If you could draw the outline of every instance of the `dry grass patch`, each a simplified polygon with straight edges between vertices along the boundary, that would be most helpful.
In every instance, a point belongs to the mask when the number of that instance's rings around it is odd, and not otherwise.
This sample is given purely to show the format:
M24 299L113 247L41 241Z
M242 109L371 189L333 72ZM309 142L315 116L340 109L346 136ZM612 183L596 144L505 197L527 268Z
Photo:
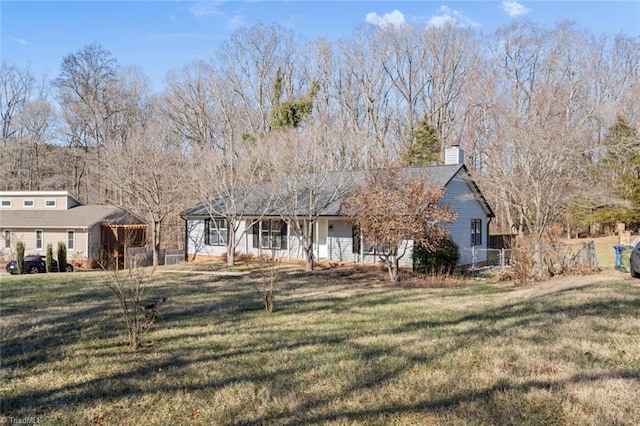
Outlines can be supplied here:
M0 282L2 371L0 377L2 419L18 419L37 414L48 424L146 425L187 424L587 424L640 424L640 373L640 281L613 274L565 278L522 288L475 280L450 288L417 288L387 287L384 272L369 268L328 267L310 275L290 268L281 273L275 312L266 314L255 286L259 273L235 277L167 272L155 275L150 285L150 297L168 297L148 338L153 345L138 352L127 350L127 336L122 334L116 304L98 273L9 277Z

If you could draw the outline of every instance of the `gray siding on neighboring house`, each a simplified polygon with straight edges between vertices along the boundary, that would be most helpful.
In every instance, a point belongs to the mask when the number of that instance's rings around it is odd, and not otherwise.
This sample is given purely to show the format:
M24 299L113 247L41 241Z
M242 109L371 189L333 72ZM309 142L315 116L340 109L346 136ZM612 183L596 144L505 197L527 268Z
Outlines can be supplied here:
M101 224L96 224L89 229L88 234L88 239L87 243L88 245L87 250L88 254L87 258L92 258L96 259L100 257L101 233Z

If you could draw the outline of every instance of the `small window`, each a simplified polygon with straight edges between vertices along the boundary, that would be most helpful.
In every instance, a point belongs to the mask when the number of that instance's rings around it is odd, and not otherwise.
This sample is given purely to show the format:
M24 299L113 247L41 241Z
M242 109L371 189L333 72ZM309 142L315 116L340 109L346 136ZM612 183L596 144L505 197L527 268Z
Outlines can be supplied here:
M67 249L70 250L75 250L75 231L71 230L70 230L68 231L67 232Z
M33 208L34 206L34 200L23 200L23 207L28 208Z
M36 230L35 233L35 240L36 250L42 250L43 246L43 231L41 230Z
M471 245L474 246L478 245L482 245L482 220L480 219L472 219L471 222Z
M9 208L13 205L12 204L11 200L6 199L2 199L4 200L1 200L0 205L3 208Z
M11 247L11 233L9 230L5 230L4 233L4 245L5 249L10 249Z
M46 200L45 203L45 207L48 208L55 208L56 206L56 200Z

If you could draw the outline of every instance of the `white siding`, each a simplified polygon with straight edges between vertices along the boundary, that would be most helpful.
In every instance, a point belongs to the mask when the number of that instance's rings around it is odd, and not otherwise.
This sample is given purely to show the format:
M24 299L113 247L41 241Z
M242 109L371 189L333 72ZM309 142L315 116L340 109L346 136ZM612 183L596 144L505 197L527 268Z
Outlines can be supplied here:
M454 242L458 245L460 252L460 265L470 265L473 261L472 257L471 232L471 219L482 219L482 245L474 247L483 249L487 247L487 216L478 200L477 200L468 183L461 178L457 176L446 187L446 194L442 201L443 204L448 204L457 215L455 222L448 227L449 231ZM476 262L484 262L488 259L486 250L480 250L476 255Z
M329 223L330 227L328 231L328 248L329 260L332 260L344 262L355 262L359 261L358 257L358 253L353 253L353 242L352 238L353 228L351 222L344 220L331 220Z
M204 218L199 220L191 220L187 221L188 237L187 255L197 255L220 256L226 254L226 246L205 245L205 222Z
M446 186L446 194L441 204L448 204L457 215L455 222L448 227L452 239L458 246L460 250L460 265L468 265L474 262L479 263L487 261L487 253L485 249L487 245L487 215L468 183L461 176L457 176ZM360 263L362 261L359 253L353 253L352 224L346 219L340 217L322 218L326 221L329 227L326 240L327 248L326 259L332 261ZM187 251L188 255L209 255L220 256L226 253L226 246L212 246L204 244L204 219L193 219L187 221ZM300 239L295 236L293 227L288 226L288 243L286 249L276 251L276 256L289 259L304 259L304 254L300 243ZM246 225L243 221L237 235L240 241L237 247L236 251L240 253L249 253L257 255L266 251L253 248L253 234L250 228L246 234L239 237ZM471 223L472 219L480 219L482 223L482 245L471 246ZM400 261L401 266L411 267L413 263L412 258L412 242L407 242L408 246L405 254ZM364 257L364 263L376 263L380 260L372 253L366 253ZM472 246L479 250L475 254L475 260L472 256Z

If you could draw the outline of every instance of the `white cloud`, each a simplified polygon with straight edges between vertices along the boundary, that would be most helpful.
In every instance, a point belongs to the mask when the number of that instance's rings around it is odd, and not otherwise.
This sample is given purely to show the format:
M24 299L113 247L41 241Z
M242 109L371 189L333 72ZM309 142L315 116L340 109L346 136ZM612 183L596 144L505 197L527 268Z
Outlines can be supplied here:
M443 15L439 15L433 16L431 17L428 22L429 26L437 27L441 27L446 25L447 24L456 24L456 20L452 17L451 16L446 14L441 14Z
M195 4L189 8L189 11L195 16L199 18L204 17L218 15L222 14L220 7L223 2L219 1L210 1L208 2L200 2Z
M375 12L371 12L366 15L365 20L366 22L380 27L384 27L390 25L397 27L402 26L405 22L405 18L403 14L398 10L393 11L380 16Z
M243 15L238 14L231 17L227 19L227 26L232 29L236 29L244 25L245 23L245 16Z
M453 25L458 25L466 27L479 27L480 24L467 17L460 11L452 9L446 6L442 6L436 10L436 14L430 17L428 21L428 25L435 27L441 27L448 24Z
M26 45L28 44L26 40L22 39L19 39L14 37L10 37L10 40L17 43L21 45Z
M531 9L529 9L524 6L516 1L507 1L502 2L502 10L512 17L520 16L531 12Z

